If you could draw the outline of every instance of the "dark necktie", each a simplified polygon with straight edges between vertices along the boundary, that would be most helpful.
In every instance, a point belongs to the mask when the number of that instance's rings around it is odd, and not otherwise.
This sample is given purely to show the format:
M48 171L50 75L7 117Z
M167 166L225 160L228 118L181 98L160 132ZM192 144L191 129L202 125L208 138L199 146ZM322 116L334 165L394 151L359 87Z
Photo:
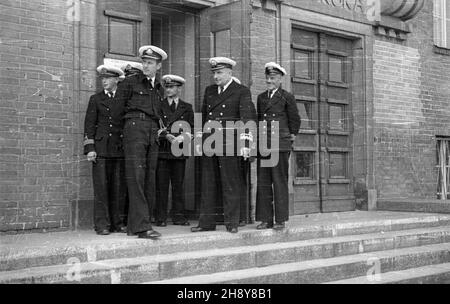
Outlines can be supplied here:
M108 92L108 94L109 98L113 98L114 96L112 92Z
M152 83L152 79L148 79L149 87L151 89L155 88L154 87Z
M175 112L176 108L176 105L174 100L173 100L170 106L170 108L172 113Z
M268 90L268 98L271 99L272 95L273 90L272 92L272 90Z
M223 93L224 89L224 87L220 86L219 87L219 95Z

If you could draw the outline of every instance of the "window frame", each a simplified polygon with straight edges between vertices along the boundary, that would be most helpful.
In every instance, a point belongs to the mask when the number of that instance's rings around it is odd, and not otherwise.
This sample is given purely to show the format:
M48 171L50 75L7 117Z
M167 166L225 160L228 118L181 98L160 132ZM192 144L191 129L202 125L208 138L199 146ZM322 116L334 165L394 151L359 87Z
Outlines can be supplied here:
M434 45L439 48L446 49L450 49L450 40L448 36L449 29L448 26L447 16L449 12L447 12L447 0L435 0L433 3L433 35Z

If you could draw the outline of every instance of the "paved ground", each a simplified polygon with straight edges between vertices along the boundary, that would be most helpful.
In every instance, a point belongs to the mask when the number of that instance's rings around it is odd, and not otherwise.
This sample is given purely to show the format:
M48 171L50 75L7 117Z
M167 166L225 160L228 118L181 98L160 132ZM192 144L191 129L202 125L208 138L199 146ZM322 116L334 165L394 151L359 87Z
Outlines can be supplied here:
M63 232L41 233L18 234L12 235L0 235L0 260L9 254L28 251L37 251L54 248L93 247L108 247L118 245L136 244L136 242L155 242L151 240L144 240L117 233L106 236L97 236L93 230L85 230L81 231L69 231ZM291 217L291 220L287 223L287 227L305 227L309 226L341 224L355 222L364 222L378 220L389 220L400 219L419 218L432 214L401 212L372 212L357 211L353 212L320 214ZM191 237L200 235L190 232L190 227L184 227L169 225L166 227L155 227L155 229L162 233L162 239L179 239L183 242ZM224 234L228 234L225 230L225 226L218 226L217 231L202 233L206 237L219 237ZM257 224L254 224L239 228L241 233L250 230L254 230ZM198 222L191 222L191 227L196 225Z

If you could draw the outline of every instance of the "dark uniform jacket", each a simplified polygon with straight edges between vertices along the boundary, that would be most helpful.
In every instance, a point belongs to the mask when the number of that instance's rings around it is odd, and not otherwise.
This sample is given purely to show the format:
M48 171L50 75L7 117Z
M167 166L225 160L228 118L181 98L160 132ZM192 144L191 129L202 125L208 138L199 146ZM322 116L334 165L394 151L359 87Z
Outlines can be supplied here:
M175 136L181 135L178 133L172 133L170 132L172 125L178 121L183 121L187 122L190 126L192 130L183 130L186 132L193 133L194 121L194 114L193 110L192 105L180 99L179 98L177 109L176 107L175 113L171 111L167 98L162 101L161 106L161 119L167 129L168 133L169 133ZM175 157L171 152L171 143L164 137L160 136L160 140L159 159L186 159L186 156ZM182 149L182 143L179 148Z
M84 146L84 154L94 151L101 157L123 157L123 147L122 143L123 133L123 119L125 107L125 100L122 92L118 88L113 99L111 98L103 91L91 96L88 106L85 119L84 132L85 137Z
M160 105L164 95L164 90L158 79L155 79L154 89L150 87L149 82L144 74L138 74L127 78L118 86L123 90L126 101L127 100L125 112L126 110L125 118L131 117L133 115L141 113L145 113L149 117L157 121L160 119ZM157 94L151 94L149 93L154 90Z
M267 136L268 147L271 148L271 141L273 136L276 136L271 128L271 121L278 121L279 125L279 138L274 138L274 142L279 140L279 147L278 151L283 152L288 152L292 150L292 143L290 139L290 135L293 134L297 135L299 131L301 123L301 119L299 115L298 110L294 96L290 93L281 88L279 88L275 93L272 98L269 99L268 94L268 90L258 96L257 103L258 121L267 122L267 128L260 129L258 133L260 137L259 141L261 140L261 136Z
M256 121L256 114L255 107L252 101L250 90L245 86L239 84L233 81L231 83L223 93L218 95L218 85L211 85L205 89L204 99L202 109L202 118L204 124L210 121L217 121L223 126L223 157L226 153L226 147L227 143L234 142L234 157L235 156L239 156L239 151L237 151L238 141L239 140L236 129L233 135L233 138L227 138L227 133L225 129L227 120L232 122L241 121L245 123L249 121ZM204 140L210 136L210 133L205 133L203 137ZM225 155L228 156L233 156L233 155ZM256 134L251 135L256 136Z

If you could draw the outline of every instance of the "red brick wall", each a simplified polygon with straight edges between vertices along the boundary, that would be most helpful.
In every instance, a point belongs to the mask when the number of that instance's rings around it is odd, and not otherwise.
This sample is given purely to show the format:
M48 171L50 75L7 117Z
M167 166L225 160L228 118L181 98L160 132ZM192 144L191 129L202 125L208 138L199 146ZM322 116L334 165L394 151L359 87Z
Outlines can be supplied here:
M437 177L436 172L436 135L450 135L450 57L435 53L433 43L433 31L432 2L428 1L420 14L410 22L412 32L405 43L400 43L383 39L377 39L374 46L374 69L375 145L375 163L376 185L379 198L403 198L407 197L422 198L436 198Z
M72 103L73 63L73 24L66 19L67 12L66 1L38 0L24 1L0 0L0 129L0 231L13 230L59 228L69 226L69 202L72 191L72 145L73 107Z

